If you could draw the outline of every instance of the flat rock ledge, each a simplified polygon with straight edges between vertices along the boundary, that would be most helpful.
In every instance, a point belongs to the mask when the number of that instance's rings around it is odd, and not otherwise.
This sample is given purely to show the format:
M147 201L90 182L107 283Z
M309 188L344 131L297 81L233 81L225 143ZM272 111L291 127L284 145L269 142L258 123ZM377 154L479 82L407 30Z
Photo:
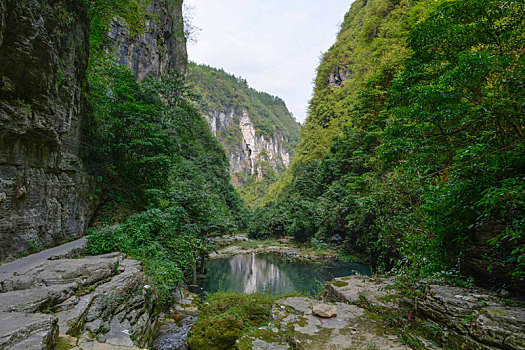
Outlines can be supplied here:
M393 278L357 276L349 276L336 279L325 286L322 296L324 300L328 301L384 308L395 312L400 310L400 303L415 311L415 322L428 338L448 349L461 349L486 350L501 349L516 350L525 348L525 309L522 305L507 305L509 301L501 300L482 289L472 290L458 287L437 285L427 285L422 296L414 300L409 300L396 298L396 291L392 288Z
M54 349L54 347L72 349L136 349L149 346L160 325L156 297L146 284L146 280L140 262L126 258L120 252L105 255L74 259L57 259L38 261L28 268L1 275L0 284L0 349Z
M399 341L396 335L371 318L366 310L357 306L344 303L335 303L329 304L304 297L290 297L277 301L274 305L272 311L272 321L270 325L244 336L237 341L236 347L240 350L256 349L277 350L285 350L291 348L307 350L342 349L411 349ZM320 305L337 310L337 316L330 318L317 317L312 311Z
M469 290L464 288L436 285L428 285L424 296L416 300L417 319L427 333L448 348L483 349L505 349L516 350L525 348L525 309L523 305L517 306L506 305L506 301L498 299L484 290Z
M397 304L394 302L397 292L393 289L394 277L372 277L359 275L335 278L332 282L325 285L322 294L322 298L329 301L371 305L392 309L397 308Z

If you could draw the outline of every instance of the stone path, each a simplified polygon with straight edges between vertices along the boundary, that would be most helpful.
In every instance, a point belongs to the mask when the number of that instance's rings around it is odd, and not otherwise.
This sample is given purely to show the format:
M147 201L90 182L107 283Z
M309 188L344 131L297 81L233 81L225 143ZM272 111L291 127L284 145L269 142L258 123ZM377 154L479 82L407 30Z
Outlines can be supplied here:
M22 274L26 272L30 269L50 259L54 258L67 257L73 254L77 251L84 249L88 239L84 237L82 238L54 248L44 250L38 253L30 255L7 264L0 265L0 281L14 274Z

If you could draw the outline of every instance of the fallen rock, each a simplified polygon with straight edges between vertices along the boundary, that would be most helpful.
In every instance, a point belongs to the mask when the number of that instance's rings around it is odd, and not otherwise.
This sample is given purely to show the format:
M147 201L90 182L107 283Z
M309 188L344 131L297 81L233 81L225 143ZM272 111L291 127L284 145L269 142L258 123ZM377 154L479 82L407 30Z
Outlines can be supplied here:
M325 304L318 304L313 307L313 314L323 318L331 318L337 316L337 307L333 305Z

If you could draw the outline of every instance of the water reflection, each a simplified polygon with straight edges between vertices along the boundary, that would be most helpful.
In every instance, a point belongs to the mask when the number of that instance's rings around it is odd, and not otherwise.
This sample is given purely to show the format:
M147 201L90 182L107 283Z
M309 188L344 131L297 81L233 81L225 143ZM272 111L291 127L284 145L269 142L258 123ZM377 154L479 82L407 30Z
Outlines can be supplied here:
M233 287L236 292L242 292L246 294L250 294L259 291L282 290L293 290L293 284L289 277L278 266L268 259L264 259L254 254L249 254L245 255L238 255L230 259L229 263L230 267L228 284L230 285L230 290Z
M244 254L225 259L210 260L207 264L207 270L206 279L203 284L203 290L210 292L215 292L220 290L244 293L265 292L280 295L299 291L311 294L315 293L325 281L329 281L336 277L346 276L358 273L359 274L370 275L371 271L366 265L339 262L329 266L325 266L291 260L278 255L270 254Z

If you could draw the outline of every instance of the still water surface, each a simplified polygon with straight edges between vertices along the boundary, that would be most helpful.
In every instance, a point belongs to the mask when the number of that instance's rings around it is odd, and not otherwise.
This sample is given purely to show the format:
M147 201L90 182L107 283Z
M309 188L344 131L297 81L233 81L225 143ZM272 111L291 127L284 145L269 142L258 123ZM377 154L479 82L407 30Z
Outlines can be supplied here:
M223 259L208 260L206 277L201 286L203 291L210 293L220 291L230 291L249 294L255 292L270 293L276 295L288 294L297 291L312 295L319 290L322 284L335 278L357 274L370 275L371 271L369 267L362 264L342 262L336 262L330 265L308 263L288 258L275 254L245 254Z

